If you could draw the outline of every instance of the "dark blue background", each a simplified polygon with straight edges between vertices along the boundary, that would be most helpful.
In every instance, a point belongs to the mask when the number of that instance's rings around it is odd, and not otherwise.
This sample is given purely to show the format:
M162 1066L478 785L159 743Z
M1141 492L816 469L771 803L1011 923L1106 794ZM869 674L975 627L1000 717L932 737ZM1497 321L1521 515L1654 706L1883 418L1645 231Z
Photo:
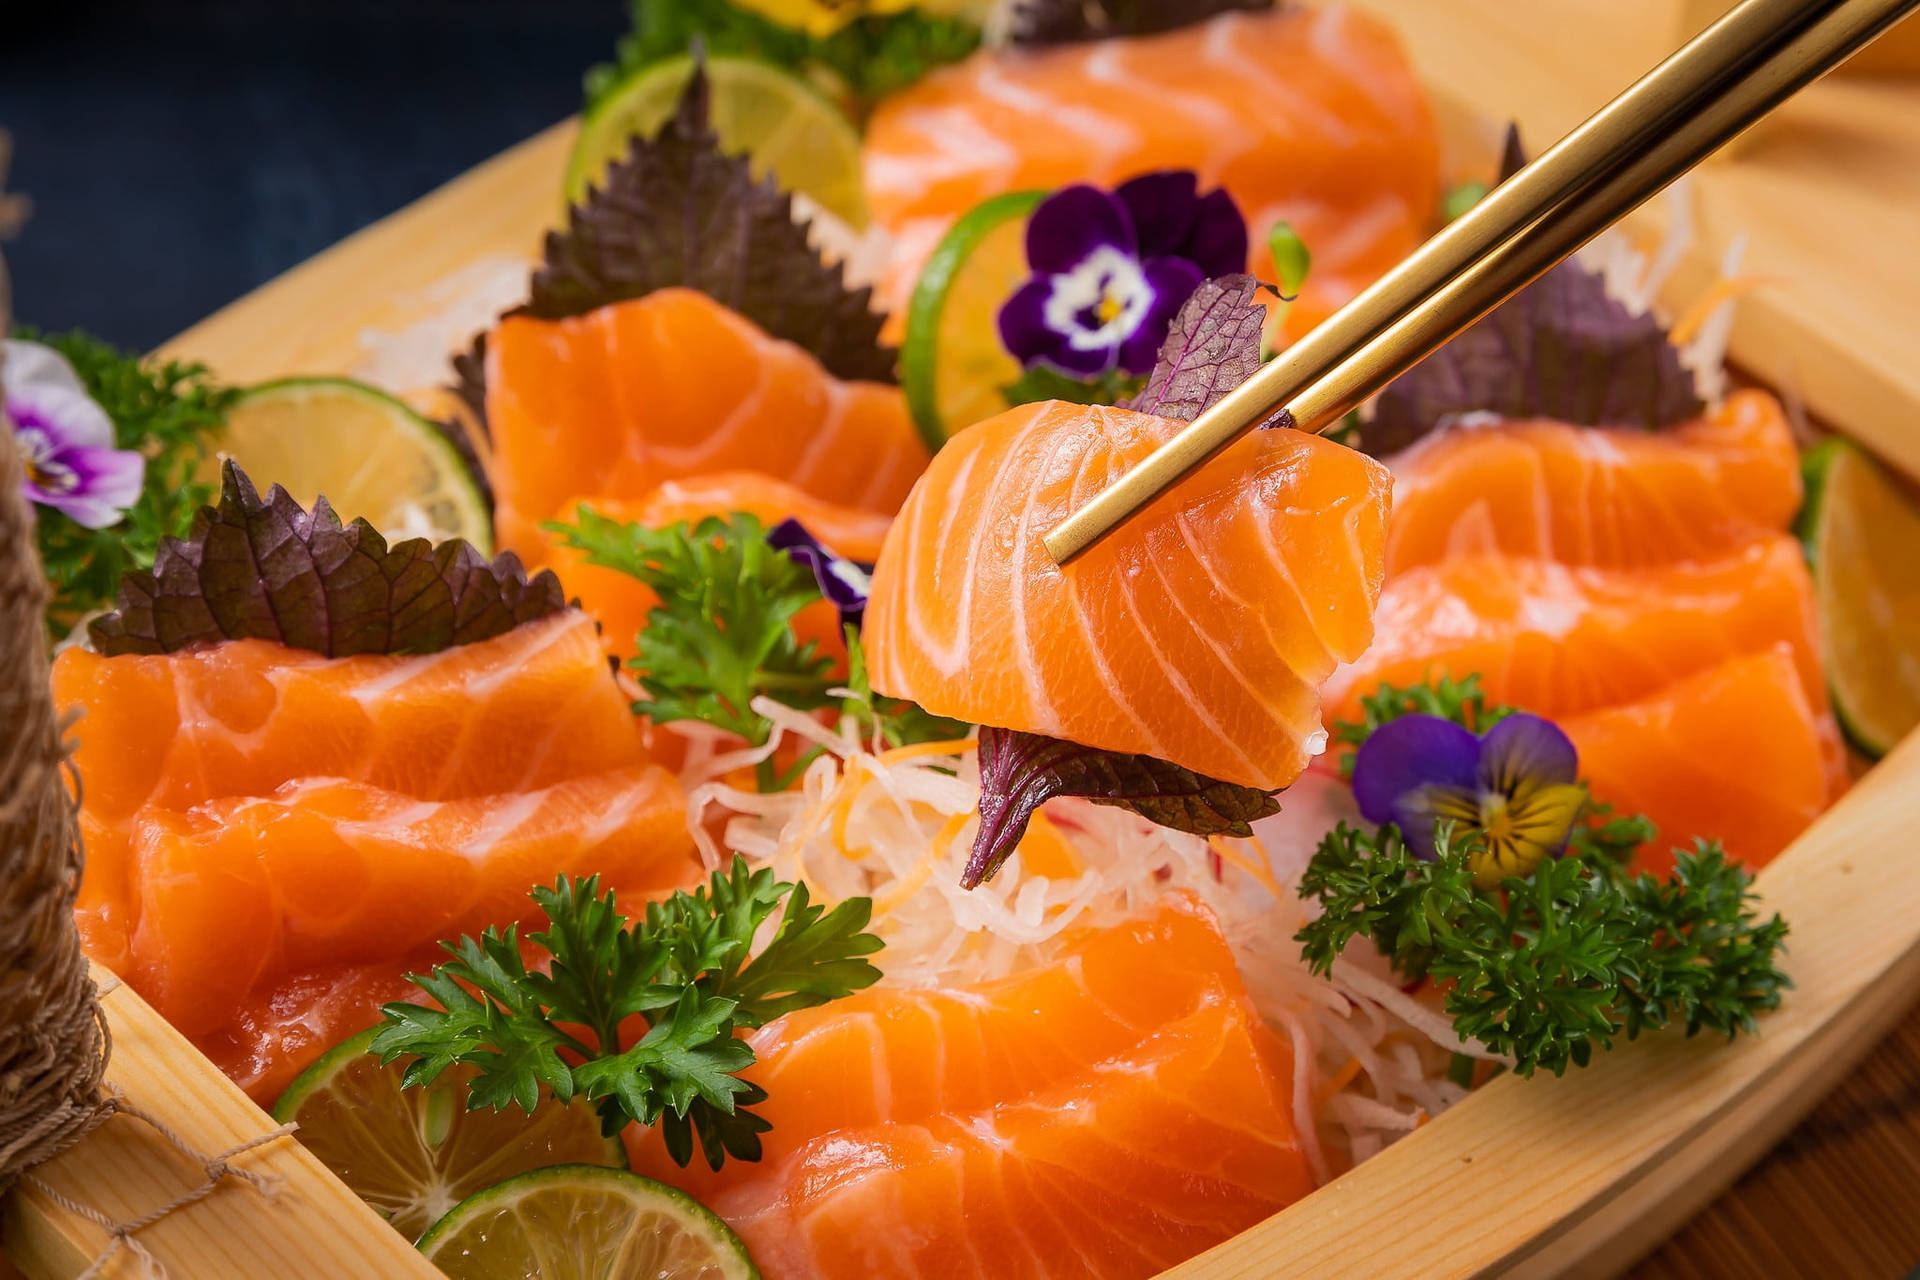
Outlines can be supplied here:
M627 18L619 0L0 0L0 124L14 136L15 158L8 187L32 197L35 214L7 250L18 320L51 330L80 326L127 347L150 348L232 299L578 108L582 72L610 57Z

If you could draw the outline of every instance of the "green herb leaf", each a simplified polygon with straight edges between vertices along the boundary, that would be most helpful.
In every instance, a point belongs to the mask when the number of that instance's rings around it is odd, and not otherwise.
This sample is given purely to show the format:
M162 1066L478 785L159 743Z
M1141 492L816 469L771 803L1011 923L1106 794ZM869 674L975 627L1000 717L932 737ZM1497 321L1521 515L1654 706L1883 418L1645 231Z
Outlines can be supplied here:
M723 155L709 121L710 85L704 71L696 70L674 116L653 139L634 137L626 156L609 166L603 189L592 189L584 203L569 210L567 230L547 233L543 265L534 274L524 313L551 319L575 316L675 285L699 290L771 334L800 346L841 379L894 382L896 353L878 341L884 317L871 308L871 289L848 289L841 264L827 265L809 243L808 227L794 219L790 198L768 180L755 180L746 157Z
M238 391L215 383L203 365L142 359L77 331L51 336L23 327L14 336L50 345L71 363L89 394L113 422L116 448L140 451L148 457L143 492L121 522L104 529L88 529L49 507L36 510L37 542L51 591L47 615L50 633L63 637L87 614L109 606L123 574L151 567L164 539L186 534L196 510L213 496L212 486L194 480Z
M583 552L590 563L628 573L655 591L660 599L637 638L637 655L629 661L647 695L634 709L660 723L692 719L717 726L757 744L767 740L771 724L749 706L753 698L764 695L803 711L833 705L830 660L796 637L790 623L802 608L823 598L811 572L766 542L766 531L757 518L746 513L707 518L691 530L684 522L661 530L609 519L582 505L575 524L547 524L566 546Z
M1076 404L1109 405L1120 403L1139 392L1144 383L1143 379L1116 369L1089 380L1075 377L1043 364L1037 364L1024 370L1014 382L999 389L1010 407L1052 400Z
M168 653L199 644L242 638L265 639L335 657L366 653L429 653L490 638L567 607L559 582L549 570L530 578L511 552L489 562L463 540L433 545L421 538L391 545L363 518L344 526L323 497L307 512L276 484L263 500L245 475L228 460L218 506L201 508L186 539L165 539L150 571L129 572L120 583L117 611L93 621L89 633L102 654Z
M854 897L826 911L797 889L738 859L699 888L652 904L632 928L595 877L533 891L548 925L527 937L526 944L546 953L548 973L527 965L514 927L441 944L453 958L425 975L409 975L440 1007L390 1003L372 1047L385 1061L412 1058L402 1079L409 1087L430 1082L455 1062L475 1067L469 1107L534 1109L544 1091L564 1100L581 1093L596 1102L609 1134L629 1124L661 1124L668 1149L682 1165L691 1160L696 1141L715 1170L729 1157L757 1160L767 1122L747 1110L768 1095L738 1075L755 1061L751 1047L736 1034L790 1011L822 1004L877 982L880 972L865 958L881 949L881 940L865 931L871 900ZM762 923L785 906L769 944L754 955L753 940ZM623 1049L622 1025L637 1015L646 1030Z
M845 684L849 694L842 707L843 713L855 720L863 738L878 738L891 748L925 742L950 741L965 738L974 728L965 722L933 714L911 701L877 694L872 689L862 640L857 629L849 625L844 628L849 661L849 672Z
M633 32L619 42L616 65L596 67L588 73L586 85L590 108L629 75L658 61L688 53L698 41L709 54L752 57L810 78L830 77L854 96L856 108L864 111L880 99L910 85L932 69L967 57L981 43L979 27L963 19L909 9L893 14L861 14L828 35L815 37L723 0L632 0Z
M1075 796L1137 812L1159 825L1199 835L1252 836L1251 821L1279 812L1279 802L1267 791L1215 779L1151 756L1113 752L1019 731L983 726L978 737L978 759L981 787L979 828L961 883L970 889L989 879L1015 850L1035 811L1053 796Z

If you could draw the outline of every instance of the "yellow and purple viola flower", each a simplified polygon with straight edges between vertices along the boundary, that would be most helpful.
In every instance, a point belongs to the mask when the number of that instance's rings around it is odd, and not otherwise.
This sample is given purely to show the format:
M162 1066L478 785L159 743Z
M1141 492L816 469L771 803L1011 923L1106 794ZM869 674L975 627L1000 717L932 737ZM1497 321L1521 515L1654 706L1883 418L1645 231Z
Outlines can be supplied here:
M1566 734L1550 721L1530 714L1514 714L1479 735L1445 718L1409 714L1378 727L1360 747L1353 766L1353 795L1363 817L1375 823L1395 823L1411 852L1424 860L1434 859L1436 824L1446 819L1480 837L1469 862L1480 888L1494 888L1506 876L1526 876L1544 859L1563 851L1587 792L1577 781L1577 750Z
M1149 373L1176 312L1203 280L1246 270L1248 239L1245 219L1225 189L1201 195L1193 171L1171 170L1142 174L1110 192L1085 184L1064 187L1036 207L1026 227L1026 250L1032 276L1002 307L997 320L1003 345L1027 367L1042 364L1075 378L1094 379L1116 370L1132 376Z
M773 527L767 534L768 543L811 571L823 595L838 609L842 625L860 627L871 588L871 566L862 565L836 553L809 531L798 519L788 518Z
M103 528L117 523L141 495L145 476L145 458L138 452L114 448L114 425L104 410L89 397L76 372L59 353L39 343L7 339L0 361L0 397L25 464L24 492L31 502L59 511L86 528Z

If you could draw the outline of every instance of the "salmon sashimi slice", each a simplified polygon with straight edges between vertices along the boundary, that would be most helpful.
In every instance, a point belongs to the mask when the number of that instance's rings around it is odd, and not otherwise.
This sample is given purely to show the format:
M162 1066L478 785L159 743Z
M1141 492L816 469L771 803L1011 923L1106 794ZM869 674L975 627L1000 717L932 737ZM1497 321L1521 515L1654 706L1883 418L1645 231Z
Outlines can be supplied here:
M1234 959L1211 914L1189 895L1180 894L1145 915L1092 933L1058 963L1041 966L992 983L951 991L874 989L780 1018L751 1038L758 1060L745 1075L770 1095L756 1110L774 1126L763 1138L763 1165L771 1165L815 1137L887 1123L920 1122L945 1113L980 1111L1053 1085L1094 1061L1125 1053L1158 1028L1205 1006L1244 999ZM634 1168L684 1187L701 1198L754 1173L754 1166L734 1162L714 1174L699 1162L684 1170L671 1163L656 1130L628 1130Z
M665 482L641 500L590 497L567 503L553 518L566 524L576 521L579 501L609 519L658 529L681 523L695 525L709 517L747 512L770 528L789 518L799 520L811 533L843 557L869 565L876 560L891 518L887 515L822 501L789 483L756 472L734 471ZM589 564L582 553L561 544L558 535L549 534L548 565L558 574L568 594L602 623L603 635L612 651L626 658L634 653L634 637L659 599L647 586L625 572ZM844 653L838 610L824 601L808 607L793 623L802 637L819 640L825 652Z
M258 1104L269 1109L293 1080L319 1057L346 1038L378 1023L384 1003L420 1000L424 993L404 977L408 973L425 973L447 957L436 946L396 959L362 965L333 967L292 976L252 992L227 1024L211 1032L190 1037L195 1046Z
M1237 443L1063 572L1040 542L1043 534L1181 428L1182 423L1121 409L1050 402L1017 407L960 433L941 450L890 530L874 576L864 630L874 688L946 716L1164 759L1214 777L1268 789L1286 786L1324 746L1317 690L1339 663L1360 657L1372 638L1391 481L1385 467L1346 447L1290 430L1259 431Z
M1394 506L1386 547L1389 575L1458 555L1497 552L1607 568L1627 569L1714 558L1786 529L1800 505L1801 483L1797 449L1778 401L1763 391L1741 391L1708 416L1667 431L1595 428L1535 420L1439 430L1388 460L1394 474Z
M1488 699L1554 719L1631 702L1737 655L1787 645L1809 704L1824 714L1826 702L1810 577L1798 543L1782 534L1719 560L1636 570L1580 569L1542 560L1485 555L1454 558L1391 578L1380 596L1375 645L1327 684L1327 701L1336 719L1359 720L1358 697L1383 683L1413 685L1437 676L1479 674Z
M191 1035L228 1023L251 992L294 972L375 961L492 925L539 919L527 890L563 874L580 877L598 873L609 886L658 893L688 884L696 872L684 796L672 775L656 765L637 765L525 792L441 802L427 802L360 783L324 779L290 784L268 798L221 798L182 812L148 809L135 818L133 891L137 896L130 981L172 1024Z
M767 473L827 502L891 514L928 460L898 388L877 383L840 381L801 347L769 336L748 320L696 290L669 288L576 317L552 321L519 314L502 319L487 343L486 408L492 435L497 534L502 545L536 561L546 548L539 525L583 493L639 500L670 479L742 469Z
M1194 169L1203 188L1225 187L1248 220L1256 276L1276 279L1265 242L1271 225L1286 219L1312 252L1312 270L1288 319L1293 333L1323 318L1422 242L1435 218L1441 182L1439 130L1414 68L1387 25L1347 8L1285 5L1268 14L1230 13L1173 32L1032 50L990 49L935 72L880 105L866 127L865 164L869 208L896 242L896 260L886 290L890 310L898 311L926 259L954 219L991 196L1017 189L1051 189L1082 181L1105 186L1157 169Z
M364 655L335 659L261 640L242 640L166 655L101 656L71 647L57 658L52 675L56 704L82 713L76 762L85 781L81 824L89 859L76 906L84 940L92 957L120 972L128 965L132 898L127 879L133 815L146 804L179 811L226 796L266 796L296 778L325 777L357 781L427 801L535 790L573 777L644 763L641 731L610 672L595 626L582 612L570 610L516 628L498 637L421 656Z
M937 1116L922 1124L889 1124L820 1137L758 1177L718 1195L712 1205L741 1236L770 1280L905 1277L1088 1277L1103 1280L1151 1276L1228 1238L1311 1192L1313 1183L1292 1122L1285 1049L1241 1003L1211 1005L1164 1026L1129 1053L1090 1066L1029 1098L980 1112Z
M1806 695L1790 646L1780 645L1758 653L1741 655L1675 683L1646 699L1563 720L1595 797L1623 813L1643 813L1658 826L1658 839L1643 847L1635 865L1663 876L1672 867L1672 847L1690 848L1696 838L1720 839L1730 857L1757 868L1774 858L1820 814L1830 800L1829 745L1835 733L1830 717L1815 710Z

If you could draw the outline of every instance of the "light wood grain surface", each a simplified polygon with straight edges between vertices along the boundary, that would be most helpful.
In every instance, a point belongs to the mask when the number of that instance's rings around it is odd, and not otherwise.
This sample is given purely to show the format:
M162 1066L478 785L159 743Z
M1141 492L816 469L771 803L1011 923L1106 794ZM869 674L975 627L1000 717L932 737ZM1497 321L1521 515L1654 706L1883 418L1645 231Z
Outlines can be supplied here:
M1759 1037L1730 1046L1658 1036L1563 1080L1498 1081L1375 1160L1178 1273L1186 1276L1608 1274L1634 1259L1717 1191L1821 1095L1903 1010L1920 964L1920 878L1907 865L1920 817L1920 743L1909 742L1760 878L1763 893L1794 921L1790 969L1799 987ZM1920 83L1852 76L1817 86L1758 134L1694 177L1695 243L1667 296L1682 303L1707 285L1736 237L1746 242L1746 269L1768 280L1742 302L1733 348L1739 362L1910 472L1920 476L1920 110ZM206 360L231 381L353 369L362 357L361 330L405 323L408 303L469 264L494 255L530 260L557 210L558 177L572 126L561 124L238 302L169 343L165 352ZM1492 120L1516 117L1536 151L1653 63L1690 30L1684 0L1362 0L1399 24L1430 82L1445 96ZM245 1261L243 1271L183 1269L179 1274L402 1274L418 1260L361 1206L285 1144L256 1158L288 1176L296 1193L271 1206L235 1188L152 1230L152 1243L180 1258ZM125 991L112 997L119 1047L114 1070L136 1097L191 1117L211 1150L269 1123ZM177 1158L118 1121L55 1164L49 1176L106 1197L110 1212L136 1212L179 1171ZM13 1198L8 1239L33 1275L69 1276L99 1236L31 1197Z

